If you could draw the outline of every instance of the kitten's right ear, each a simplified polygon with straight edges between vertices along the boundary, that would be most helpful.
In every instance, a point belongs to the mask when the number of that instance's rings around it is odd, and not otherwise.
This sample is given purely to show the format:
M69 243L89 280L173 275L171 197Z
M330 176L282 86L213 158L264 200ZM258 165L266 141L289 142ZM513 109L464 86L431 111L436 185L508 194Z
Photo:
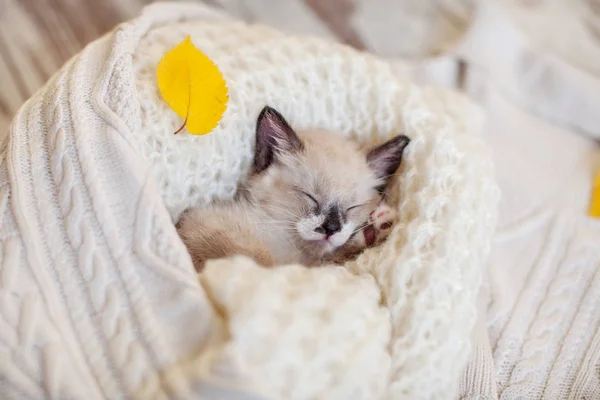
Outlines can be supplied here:
M370 150L367 155L367 162L376 174L376 176L384 181L384 185L380 188L378 190L382 191L398 168L401 162L403 153L410 140L406 135L399 135Z
M257 118L255 152L253 173L259 173L266 169L276 160L277 156L283 153L290 153L302 151L304 146L302 142L291 127L280 113L269 106L265 106Z

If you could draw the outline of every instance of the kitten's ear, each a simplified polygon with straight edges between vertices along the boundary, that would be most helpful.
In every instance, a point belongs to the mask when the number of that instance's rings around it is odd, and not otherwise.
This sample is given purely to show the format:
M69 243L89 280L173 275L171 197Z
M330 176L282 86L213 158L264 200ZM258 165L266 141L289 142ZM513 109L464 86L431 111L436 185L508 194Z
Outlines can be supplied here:
M399 135L386 142L368 151L367 156L367 164L374 170L377 177L384 180L384 188L398 168L401 162L404 149L409 144L410 140L406 135Z
M271 165L276 159L279 154L286 153L292 153L302 151L304 146L302 142L291 127L279 112L269 106L265 106L257 118L255 151L254 162L254 173L260 173Z

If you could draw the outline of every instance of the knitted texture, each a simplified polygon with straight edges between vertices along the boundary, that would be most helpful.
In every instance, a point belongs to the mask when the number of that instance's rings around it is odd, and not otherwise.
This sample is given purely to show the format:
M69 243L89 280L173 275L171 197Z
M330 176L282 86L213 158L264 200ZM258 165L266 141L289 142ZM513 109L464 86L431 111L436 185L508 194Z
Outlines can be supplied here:
M19 111L13 123L0 168L0 317L2 398L195 398L378 399L452 398L457 393L459 378L469 354L469 336L475 320L475 301L495 221L497 193L488 156L476 135L479 112L462 97L444 90L419 88L392 73L387 63L341 46L307 38L290 38L264 27L250 27L193 4L158 4L147 9L142 16L92 44L70 62ZM296 265L263 270L246 258L213 261L197 281L190 258L171 223L185 207L232 196L252 157L253 127L258 110L267 103L279 109L297 127L317 126L339 130L364 141L385 138L402 131L413 139L392 193L402 219L386 243L346 266L308 269ZM187 35L218 64L228 83L231 98L222 123L210 136L171 135L181 121L158 96L154 71L160 56Z
M481 3L472 28L461 47L461 54L470 65L464 87L486 107L488 118L486 141L494 151L496 174L502 193L499 222L489 261L489 297L487 301L487 324L499 399L598 399L600 393L600 223L587 215L594 176L600 165L600 149L596 138L600 137L600 110L599 48L593 25L600 26L600 14L593 12L595 1L584 2L541 0L534 2L496 1ZM481 356L479 379L489 371L488 360ZM487 393L486 388L476 389L475 393Z
M489 162L464 114L477 118L479 113L462 98L446 91L418 88L392 73L388 64L345 47L309 38L289 37L271 29L234 22L192 22L173 23L153 30L142 39L133 58L142 115L142 130L136 137L160 187L166 205L175 221L183 209L232 196L251 163L256 115L266 103L276 108L297 128L319 127L341 131L361 141L370 141L405 132L412 140L392 196L403 219L385 245L364 255L346 267L356 276L335 269L307 270L289 269L265 271L246 261L223 261L208 267L201 281L219 308L224 310L230 322L231 346L249 368L274 393L295 398L377 398L384 394L396 398L442 398L456 392L459 374L467 358L469 333L475 319L474 300L480 277L480 264L486 253L495 214L495 194ZM171 135L182 122L161 99L156 87L155 68L161 56L188 35L218 65L230 88L230 104L219 127L210 136ZM345 300L358 282L374 293L366 298Z
M600 307L600 225L597 219L587 217L591 186L600 158L598 145L584 136L562 129L518 108L498 93L502 83L489 80L477 83L485 95L486 106L489 111L488 142L495 154L497 178L502 190L499 225L494 238L489 263L489 295L487 299L487 323L499 398L504 400L521 399L600 399Z

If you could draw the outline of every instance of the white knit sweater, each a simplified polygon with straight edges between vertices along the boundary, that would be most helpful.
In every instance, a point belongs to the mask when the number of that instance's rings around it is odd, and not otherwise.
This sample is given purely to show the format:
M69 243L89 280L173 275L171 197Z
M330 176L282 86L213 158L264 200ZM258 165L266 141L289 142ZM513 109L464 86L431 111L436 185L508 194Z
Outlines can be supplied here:
M475 321L475 302L495 220L497 194L488 157L475 133L478 111L461 97L448 91L419 88L394 75L386 63L341 46L306 38L289 38L269 29L232 22L204 8L185 4L160 4L147 9L143 16L90 45L69 63L18 112L2 152L0 174L0 325L1 398L231 398L424 399L453 398L469 352L469 335ZM190 259L171 222L185 206L231 196L250 162L254 118L265 102L279 108L295 126L318 126L340 130L363 140L386 137L403 130L412 140L395 191L402 220L385 244L346 266L308 269L296 265L264 270L245 258L214 261L197 281ZM158 96L154 75L157 59L186 34L219 65L230 87L230 102L221 125L209 136L171 135L180 121Z
M593 180L600 164L600 146L592 138L600 138L600 79L590 66L600 67L600 46L592 24L600 24L600 14L593 14L594 2L584 2L543 0L532 3L499 0L482 3L472 26L459 50L470 65L466 86L486 108L488 115L485 138L493 151L498 181L502 191L499 226L494 237L489 265L489 296L484 304L487 308L487 326L493 357L493 368L499 399L600 399L600 221L587 216Z

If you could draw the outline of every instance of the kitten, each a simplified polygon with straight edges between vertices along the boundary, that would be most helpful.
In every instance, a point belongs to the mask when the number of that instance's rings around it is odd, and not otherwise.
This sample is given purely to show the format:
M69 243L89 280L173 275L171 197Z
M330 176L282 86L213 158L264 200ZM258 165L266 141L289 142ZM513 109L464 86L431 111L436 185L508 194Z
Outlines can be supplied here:
M400 164L403 152L410 140L405 136L399 135L377 147L364 151L354 142L339 134L322 130L312 130L296 133L279 112L266 106L257 119L255 152L252 170L246 184L240 187L236 200L217 203L208 208L194 208L186 211L177 225L178 232L188 249L197 271L201 271L206 260L240 254L250 257L263 266L299 263L309 266L321 265L328 262L341 263L355 256L366 247L378 243L386 237L395 216L393 210L382 202L382 194L388 182Z

